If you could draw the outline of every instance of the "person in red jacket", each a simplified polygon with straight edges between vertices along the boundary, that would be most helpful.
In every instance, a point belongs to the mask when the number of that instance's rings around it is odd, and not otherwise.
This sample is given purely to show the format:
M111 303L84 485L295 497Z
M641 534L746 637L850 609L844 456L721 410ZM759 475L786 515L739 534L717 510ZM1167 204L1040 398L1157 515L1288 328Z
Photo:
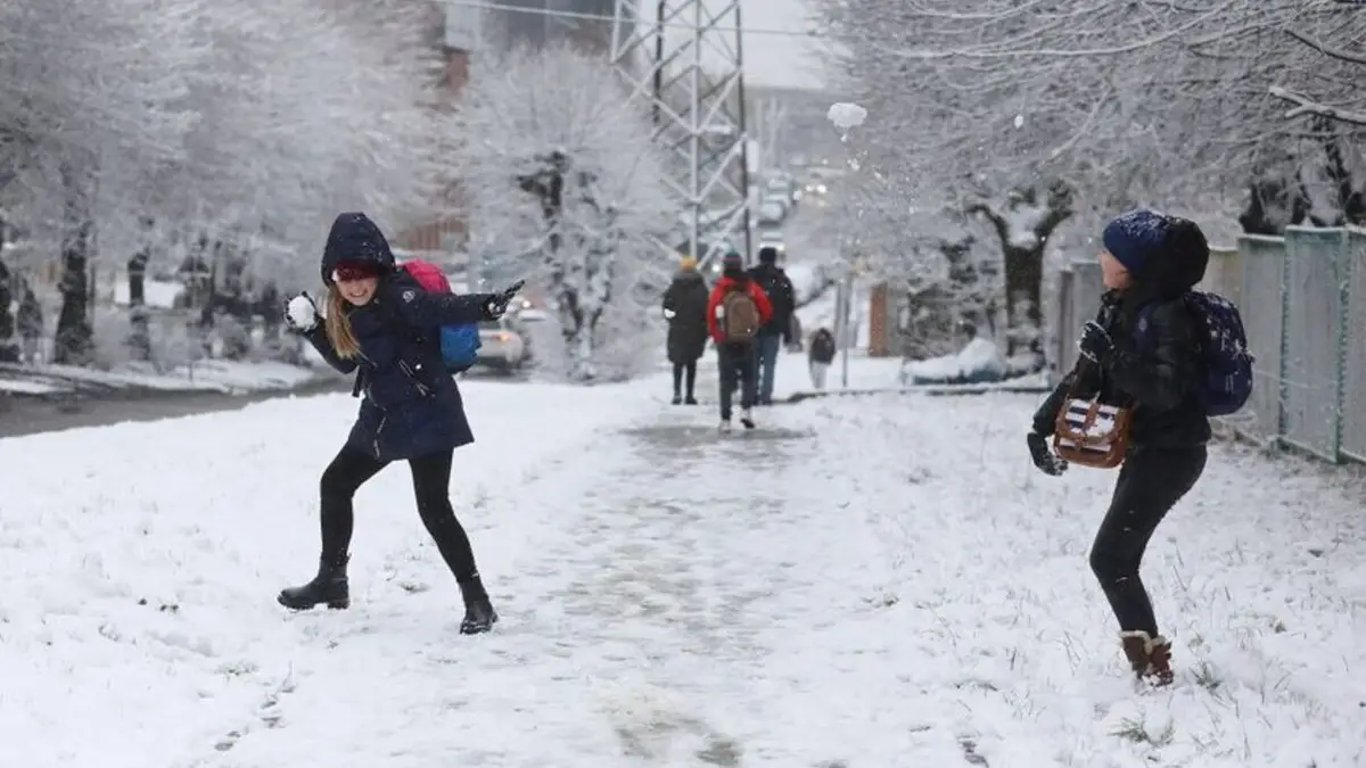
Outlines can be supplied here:
M716 284L709 298L707 313L708 329L717 347L720 384L721 431L730 431L733 393L738 379L741 385L741 421L746 430L755 428L751 410L757 399L757 374L754 351L759 329L771 319L773 310L770 300L759 285L745 273L743 261L738 253L731 252L723 259L724 275Z

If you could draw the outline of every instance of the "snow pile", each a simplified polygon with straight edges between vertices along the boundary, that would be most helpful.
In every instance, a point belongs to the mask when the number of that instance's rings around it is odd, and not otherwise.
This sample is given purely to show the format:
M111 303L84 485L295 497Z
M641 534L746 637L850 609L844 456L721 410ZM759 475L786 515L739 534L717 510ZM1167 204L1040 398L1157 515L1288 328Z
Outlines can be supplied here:
M289 389L309 383L320 374L317 369L326 365L310 346L312 368L273 361L234 361L219 359L205 359L160 371L150 362L126 362L107 370L61 365L36 365L0 364L0 391L30 395L87 392L101 393L113 390L148 390L154 392L174 392L201 391L231 393L247 391L269 391ZM323 375L332 375L330 367Z
M793 284L795 301L799 304L809 303L826 290L831 287L831 281L822 265L817 263L787 265L784 270Z
M151 279L144 279L144 300L145 306L152 308L170 309L175 307L177 299L186 292L186 286L182 282ZM130 289L127 279L121 276L113 285L113 301L120 306L128 306L130 302Z
M1006 358L995 344L983 338L974 338L958 353L931 359L907 362L902 369L903 382L909 384L973 383L993 382L1003 380L1009 369Z

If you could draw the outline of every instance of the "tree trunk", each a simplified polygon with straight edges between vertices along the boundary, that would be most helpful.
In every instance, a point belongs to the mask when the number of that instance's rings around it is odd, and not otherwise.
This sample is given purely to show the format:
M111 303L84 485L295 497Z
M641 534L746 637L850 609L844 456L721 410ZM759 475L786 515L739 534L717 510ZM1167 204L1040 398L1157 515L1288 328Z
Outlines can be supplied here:
M1043 320L1041 302L1041 289L1043 274L1044 245L1041 241L1037 248L1024 249L1003 242L1007 320L1007 355L1011 356L1024 352L1042 355Z
M1072 193L1070 187L1060 182L1050 185L1042 215L1033 226L1030 238L1019 237L1012 229L1012 221L985 203L970 206L967 212L983 214L993 225L1001 244L1004 261L1007 326L1007 356L1027 354L1035 359L1031 371L1044 365L1042 297L1043 261L1048 240L1059 225L1072 215ZM1015 191L1005 208L1012 212L1022 206L1036 206L1037 194L1033 188Z
M145 361L151 360L150 345L150 334L147 310L145 304L145 272L150 257L145 249L132 257L127 263L129 286L130 322L130 333L127 343L131 359Z
M11 286L14 282L11 273L4 263L0 260L0 362L11 363L19 362L20 357L19 353L20 349L15 336L16 325L15 318L11 310L14 298ZM4 240L0 237L0 246Z
M66 196L61 247L62 277L59 286L63 301L57 326L53 360L58 364L75 365L89 365L93 360L93 328L90 319L88 265L94 225L91 218L85 190L70 167L63 166L62 173Z

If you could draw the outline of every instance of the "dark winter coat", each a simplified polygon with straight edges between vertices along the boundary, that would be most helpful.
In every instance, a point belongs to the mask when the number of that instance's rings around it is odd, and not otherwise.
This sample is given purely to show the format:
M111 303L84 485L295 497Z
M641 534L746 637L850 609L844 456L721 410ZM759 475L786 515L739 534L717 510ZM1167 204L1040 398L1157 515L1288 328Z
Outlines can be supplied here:
M828 329L822 328L813 335L811 340L809 354L811 362L827 364L833 362L836 352L836 346L834 336Z
M675 313L669 324L667 343L668 360L675 364L684 365L696 361L703 355L708 337L707 321L706 316L709 292L702 275L697 270L686 270L678 273L665 293L663 299L663 307Z
M18 334L24 338L33 338L42 335L44 326L42 309L32 289L25 288L23 298L20 302L16 319Z
M771 264L760 264L749 271L750 278L757 282L772 303L772 316L759 331L761 336L782 336L784 343L791 343L791 318L795 310L794 287L783 269Z
M1114 349L1095 364L1083 358L1040 407L1034 418L1034 429L1044 435L1052 434L1057 414L1072 390L1076 397L1092 397L1099 393L1103 402L1135 406L1130 439L1131 448L1203 446L1211 436L1209 422L1195 392L1202 375L1196 327L1181 297L1202 279L1208 255L1172 248L1164 250L1143 273L1135 274L1136 284L1124 293L1106 293L1096 320L1109 333ZM1139 335L1140 322L1147 322Z
M361 307L348 306L347 315L361 351L359 358L349 360L338 357L321 325L306 336L332 366L343 373L359 372L363 400L347 445L383 461L410 459L474 442L457 385L442 364L437 328L443 325L483 321L489 294L439 294L426 292L406 271L394 269L394 258L378 228L362 214L343 214L333 226L323 260L323 279L330 284L332 271L339 262L367 261L379 265L383 273L373 300Z

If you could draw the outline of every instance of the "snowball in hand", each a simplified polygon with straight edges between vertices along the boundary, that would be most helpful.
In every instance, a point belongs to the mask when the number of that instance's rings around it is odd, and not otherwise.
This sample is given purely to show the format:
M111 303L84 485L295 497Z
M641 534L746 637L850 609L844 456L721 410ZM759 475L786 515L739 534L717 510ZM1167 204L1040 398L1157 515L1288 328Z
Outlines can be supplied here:
M301 294L291 299L287 306L287 311L290 321L296 328L306 331L312 329L316 322L316 310L314 304L306 297Z
M833 104L827 112L827 118L838 128L845 131L851 128L862 125L867 115L867 110L857 104L841 102Z

